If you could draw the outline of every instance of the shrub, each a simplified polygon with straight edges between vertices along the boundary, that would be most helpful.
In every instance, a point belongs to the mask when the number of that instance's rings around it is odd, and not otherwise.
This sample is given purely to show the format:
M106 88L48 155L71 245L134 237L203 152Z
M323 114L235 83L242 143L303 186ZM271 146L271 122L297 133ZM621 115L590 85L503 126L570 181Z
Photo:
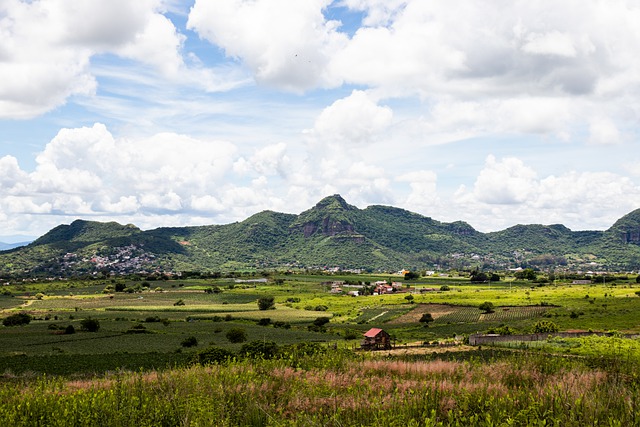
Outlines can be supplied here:
M247 340L247 335L246 331L242 328L231 328L226 334L226 338L232 343L241 343Z
M131 327L131 328L126 331L126 333L131 334L136 334L149 333L149 332L144 325L140 324L138 324Z
M276 343L272 341L253 341L248 343L247 343L242 346L240 352L241 355L246 357L251 358L271 359L277 356L278 352L278 347Z
M414 303L414 296L410 294L404 297L404 299L408 301L410 304Z
M279 321L275 321L272 325L276 328L280 328L289 329L291 328L291 324L289 322Z
M549 333L558 332L559 328L555 323L547 320L540 320L534 324L532 329L533 333Z
M92 332L97 332L100 328L100 324L98 320L96 319L91 318L87 318L82 320L81 320L80 324L83 331Z
M323 326L330 322L330 318L328 317L317 317L313 322L314 325L319 326Z
M449 291L450 289L451 288L447 285L443 285L440 287L440 291Z
M32 319L32 316L26 313L17 313L6 317L3 321L3 326L17 326L29 324Z
M346 331L345 329L344 336L345 340L351 340L359 338L361 335L358 331L351 329L347 329Z
M492 302L486 301L485 302L480 304L478 307L481 310L485 313L492 313L494 310L494 306Z
M419 320L419 322L427 324L434 321L434 319L431 313L424 313Z
M234 358L234 354L230 351L226 349L215 347L210 347L200 351L195 354L193 359L194 363L198 363L203 365L208 364L222 364L226 363Z
M260 326L267 326L271 324L271 319L269 318L262 318L258 320L257 324Z
M314 307L314 311L326 311L328 310L328 306L324 305L318 305Z
M181 343L182 347L193 347L198 345L198 341L196 337L192 336L185 338Z
M512 328L508 326L504 325L500 325L500 326L493 328L489 328L487 332L487 333L491 334L508 335L514 335L516 331Z
M185 302L181 299L180 299L173 304L175 306L184 306L185 304Z
M73 325L68 325L64 330L64 334L75 334L75 329Z
M257 303L260 310L266 310L275 309L275 301L273 296L267 296L259 298Z

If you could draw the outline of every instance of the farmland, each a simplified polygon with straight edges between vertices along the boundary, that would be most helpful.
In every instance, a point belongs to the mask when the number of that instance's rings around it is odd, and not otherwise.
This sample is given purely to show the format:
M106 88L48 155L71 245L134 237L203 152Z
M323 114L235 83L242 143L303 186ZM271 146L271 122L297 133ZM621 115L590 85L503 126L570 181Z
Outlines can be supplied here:
M486 418L474 418L491 401L512 409L489 412L491 419L521 419L509 412L524 413L541 396L549 401L547 411L574 398L568 390L560 397L538 380L528 380L524 358L529 358L554 382L591 375L584 385L595 400L602 393L623 393L624 402L604 408L586 402L561 417L574 426L587 410L590 422L607 420L605 408L627 418L626 402L638 398L638 388L627 388L640 361L637 341L619 336L572 339L551 339L526 346L516 342L495 350L470 349L460 345L468 334L508 329L513 333L529 333L539 321L551 322L561 330L585 330L640 333L638 284L634 277L621 277L608 283L572 284L569 280L543 284L508 277L500 282L472 284L467 277L424 277L410 282L394 276L273 274L265 280L205 279L181 279L145 281L136 278L96 279L81 281L26 282L4 285L0 301L3 319L18 313L30 314L32 321L22 326L0 326L0 368L4 397L21 384L46 391L39 398L33 397L32 415L5 412L0 418L15 426L44 410L35 407L52 403L47 394L61 388L65 395L91 400L113 386L133 395L149 392L149 405L156 397L145 387L177 387L175 376L203 376L225 388L237 388L225 368L193 365L199 354L213 348L235 355L230 370L242 381L256 381L267 389L278 386L256 373L269 368L281 373L272 380L284 387L270 408L256 407L228 390L238 413L224 415L231 426L255 416L256 425L281 425L270 417L292 424L325 425L335 416L335 425L367 424L367 417L410 425L431 425L456 419L472 420L474 425L491 425ZM351 387L363 387L364 376L386 378L384 372L400 387L368 399L389 398L394 409L390 414L361 412ZM330 417L328 391L316 384L294 402L289 393L299 393L297 369L307 369L310 377L345 376ZM396 349L385 353L356 353L362 333L375 326L390 333ZM280 349L274 361L259 361L242 357L249 343L272 344ZM366 290L367 283L382 281L399 283L394 293L348 296L346 289ZM518 407L506 404L507 395L514 393L518 374L532 385ZM221 408L199 414L198 410L183 402L175 415L189 418L195 425ZM500 377L491 383L478 378L498 366L510 366L518 372L513 378ZM435 368L444 362L453 376L447 386L442 377L418 374ZM305 405L320 405L317 418L296 418L290 414L304 409ZM455 387L461 392L456 404L444 397L442 387ZM602 390L603 378L616 374L616 389ZM256 302L264 297L273 298L273 309L261 310ZM570 363L561 359L536 358L548 354L579 357ZM446 352L431 352L426 343L446 344ZM294 349L312 342L314 351L306 356ZM84 379L80 389L70 389L69 377ZM90 332L85 328L87 319L99 322L99 330ZM127 372L137 372L133 386L123 376ZM336 282L345 286L345 293L331 293ZM490 300L494 310L479 310L479 305ZM200 393L202 385L187 381L194 393ZM238 342L229 337L240 329L244 337ZM162 414L150 415L148 425L156 423ZM60 379L40 380L43 373ZM64 412L64 398L56 409ZM414 403L403 408L403 399ZM432 320L420 322L426 313ZM20 405L19 396L10 401Z

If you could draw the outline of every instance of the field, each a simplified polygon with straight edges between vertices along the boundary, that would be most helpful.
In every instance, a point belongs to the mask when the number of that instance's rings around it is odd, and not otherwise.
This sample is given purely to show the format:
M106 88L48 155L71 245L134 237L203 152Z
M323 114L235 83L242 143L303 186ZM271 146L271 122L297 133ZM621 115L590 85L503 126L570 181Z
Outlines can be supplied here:
M295 274L271 276L264 282L237 282L232 279L205 279L150 281L120 279L25 283L3 286L0 304L3 319L15 313L28 313L32 320L23 326L0 326L0 396L23 410L1 414L3 425L30 425L30 420L49 411L71 411L72 399L88 402L104 398L104 393L124 393L150 405L161 397L154 390L177 389L198 395L214 386L225 390L230 412L206 400L207 410L190 401L176 401L175 410L141 416L141 424L157 425L160 416L181 418L196 426L214 414L232 425L375 425L374 419L385 425L457 425L479 425L522 425L526 412L535 420L565 420L558 425L610 424L611 419L627 420L619 425L640 425L630 409L638 397L637 368L640 364L640 344L622 336L551 339L534 343L507 342L502 350L461 350L466 335L509 328L512 333L529 333L539 321L551 322L560 330L640 332L640 298L635 277L605 284L575 285L567 281L543 286L513 279L491 284L472 284L465 277L427 278L405 283L391 294L358 296L332 295L330 282L402 281L394 276L336 276ZM372 327L383 328L402 352L356 353L363 333ZM193 365L211 347L235 356L226 367ZM277 346L282 350L274 360L257 360L243 356L251 345ZM276 398L257 407L247 395L273 392ZM114 398L106 398L104 406L87 420L113 413ZM599 405L572 395L575 387L585 388L587 399L609 399ZM387 401L389 410L361 409L365 402ZM306 390L301 378L333 378L325 388L319 380ZM313 343L314 355L284 351ZM261 310L257 300L273 296L273 309ZM492 370L513 370L513 377L499 376L490 380ZM87 318L100 324L95 333L83 329ZM373 384L384 379L395 388L382 387L375 396ZM8 398L17 389L43 392ZM495 308L487 313L477 307L488 300ZM237 342L228 337L239 329L244 336ZM319 408L315 415L302 415L309 406ZM252 385L242 393L235 381ZM620 403L602 393L619 393ZM271 370L276 373L271 380L260 374ZM529 362L543 372L527 371ZM420 321L426 313L434 320L427 323ZM186 378L184 386L174 382L179 376ZM67 396L53 404L53 395ZM519 403L506 401L516 393ZM572 408L566 414L559 410L561 406ZM432 352L433 344L444 350ZM452 387L457 397L448 397ZM546 387L553 382L561 388ZM140 408L127 408L133 414Z

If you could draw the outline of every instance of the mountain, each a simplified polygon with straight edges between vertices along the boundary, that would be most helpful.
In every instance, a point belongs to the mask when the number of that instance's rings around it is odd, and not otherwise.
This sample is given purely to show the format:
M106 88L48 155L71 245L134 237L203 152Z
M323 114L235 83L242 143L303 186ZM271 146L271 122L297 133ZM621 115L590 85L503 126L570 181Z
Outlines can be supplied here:
M583 268L640 269L640 210L634 211L620 219L607 231L573 231L562 225L518 225L498 232L482 233L463 221L446 223L399 208L376 205L361 209L348 204L339 194L322 199L314 206L298 215L265 211L233 224L186 227L168 227L145 231L134 226L78 220L68 225L60 225L26 246L0 252L0 274L4 276L27 275L69 275L111 271L122 273L161 271L221 271L283 267L326 268L396 271L402 268L418 269L479 267L496 268L566 265L573 269Z

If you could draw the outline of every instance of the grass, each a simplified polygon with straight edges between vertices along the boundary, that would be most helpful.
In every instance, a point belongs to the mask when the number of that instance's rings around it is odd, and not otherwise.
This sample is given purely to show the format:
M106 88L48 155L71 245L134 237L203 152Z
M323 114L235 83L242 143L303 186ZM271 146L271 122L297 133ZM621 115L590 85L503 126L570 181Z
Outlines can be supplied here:
M26 382L18 380L0 384L0 424L16 426L47 425L118 425L122 426L183 425L210 425L213 419L217 425L298 426L439 426L551 425L574 426L592 425L631 426L640 423L640 414L637 404L640 394L632 371L622 373L585 367L580 361L534 356L488 354L466 355L469 361L456 360L455 356L432 360L389 360L356 356L342 351L308 357L286 357L274 360L240 360L224 365L179 367L168 371L114 373L102 378L73 380L42 378Z

